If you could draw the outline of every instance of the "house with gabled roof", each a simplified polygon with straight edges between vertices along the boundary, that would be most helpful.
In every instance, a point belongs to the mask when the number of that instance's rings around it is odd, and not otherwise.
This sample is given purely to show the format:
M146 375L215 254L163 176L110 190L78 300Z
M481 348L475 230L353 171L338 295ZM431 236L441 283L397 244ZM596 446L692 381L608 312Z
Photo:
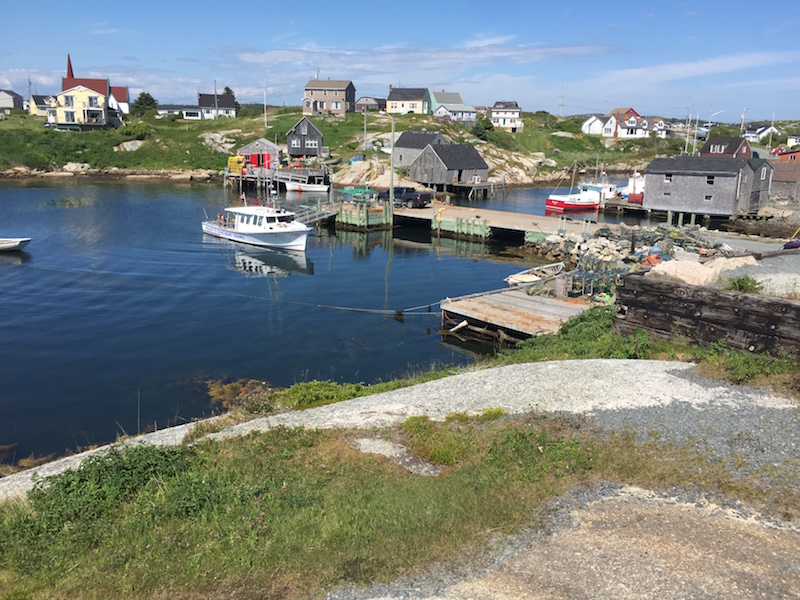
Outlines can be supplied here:
M748 141L740 137L718 136L709 136L707 140L700 150L699 156L706 156L730 158L752 158L753 154Z
M287 151L289 156L293 158L302 157L317 157L322 155L323 139L323 134L314 124L309 118L304 116L287 132Z
M426 146L431 145L441 145L447 143L443 136L440 132L435 132L412 130L407 130L402 132L394 143L394 156L393 163L396 168L402 168L410 166Z
M665 121L659 117L642 117L632 109L628 109L625 113L613 113L609 115L603 126L602 135L605 137L610 137L622 139L641 138L645 138L650 136L654 132L658 137L665 138L667 134L667 125Z
M773 163L774 170L772 186L770 190L770 195L779 199L796 200L800 199L800 160L794 161L777 161Z
M93 78L75 77L71 63L71 57L68 55L66 76L62 78L61 92L44 100L49 121L59 128L80 130L122 125L122 116L129 110L128 97L128 88L124 86L112 86L107 78Z
M428 144L409 167L409 178L413 181L430 187L463 184L471 184L485 182L488 178L488 165L474 147L468 144L442 144L432 145Z
M347 113L355 111L356 102L354 84L348 80L326 80L312 79L306 84L302 103L303 109L303 115L308 116L318 115L333 116L344 118Z
M237 154L243 157L243 164L245 169L259 167L269 169L277 168L280 164L281 152L281 148L274 143L263 138L260 138L238 149Z
M488 109L487 115L494 127L504 129L513 133L523 128L522 111L517 102L504 100L495 102L492 107Z
M607 120L607 118L602 115L590 115L581 125L581 132L585 135L601 135L603 132L603 128Z
M28 112L34 116L47 117L49 105L48 99L53 97L46 95L38 95L32 94L29 101ZM54 98L50 101L54 103Z
M751 143L759 143L770 135L777 136L781 135L780 131L772 125L762 125L758 126L753 126L746 129L743 135L744 139Z
M436 110L441 106L445 104L456 105L463 105L464 103L459 92L447 92L443 90L440 92L430 92L431 105L430 107L431 113L435 114Z
M223 116L232 118L236 116L236 104L235 95L231 93L213 94L206 94L198 92L198 108L200 112L200 119L205 120L213 120Z
M371 111L386 111L386 99L369 96L362 96L356 101L355 108L356 112Z
M432 114L441 119L445 119L449 121L461 123L470 128L475 123L477 114L475 107L462 104L448 104L441 104Z
M19 109L23 109L24 105L23 97L19 94L11 90L0 90L0 108Z
M643 202L643 209L703 215L728 216L739 214L754 214L765 205L769 197L773 174L773 165L765 159L753 158L728 158L683 156L671 158L655 158L645 170L645 190Z
M431 100L428 88L393 88L390 84L389 94L387 98L387 113L392 114L400 114L402 115L411 113L418 114L430 114L431 110Z

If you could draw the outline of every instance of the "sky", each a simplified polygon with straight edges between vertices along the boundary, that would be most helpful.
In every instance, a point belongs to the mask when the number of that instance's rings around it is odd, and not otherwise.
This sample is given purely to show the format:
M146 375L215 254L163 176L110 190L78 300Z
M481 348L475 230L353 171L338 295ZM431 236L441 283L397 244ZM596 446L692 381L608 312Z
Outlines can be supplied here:
M487 106L501 100L516 100L525 112L543 110L556 115L605 114L618 107L633 107L640 115L732 123L778 120L800 119L800 1L778 0L769 4L769 10L741 0L648 1L516 1L432 0L321 2L224 2L151 0L106 4L100 9L49 0L34 4L0 0L0 89L10 89L28 98L29 80L31 93L46 94L60 92L69 53L76 77L109 78L112 85L128 86L132 101L144 90L162 104L196 104L198 94L231 87L240 103L267 103L271 105L301 105L305 84L312 78L353 81L357 96L387 97L390 85L459 92L466 105Z

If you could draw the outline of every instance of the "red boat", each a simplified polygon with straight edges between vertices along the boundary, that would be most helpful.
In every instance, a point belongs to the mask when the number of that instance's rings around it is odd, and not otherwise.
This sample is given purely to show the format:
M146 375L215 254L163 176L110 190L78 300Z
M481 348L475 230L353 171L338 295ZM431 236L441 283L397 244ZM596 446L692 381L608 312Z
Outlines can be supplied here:
M580 193L575 194L557 195L554 194L547 197L545 205L546 211L563 212L581 212L598 211L600 202L599 198L595 198L584 196Z

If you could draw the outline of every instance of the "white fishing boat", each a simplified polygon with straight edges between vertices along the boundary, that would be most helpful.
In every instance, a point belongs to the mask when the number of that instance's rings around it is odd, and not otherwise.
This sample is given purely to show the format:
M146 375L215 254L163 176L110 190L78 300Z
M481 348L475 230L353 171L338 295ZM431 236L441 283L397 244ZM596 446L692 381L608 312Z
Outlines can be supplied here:
M284 181L287 191L306 192L327 192L329 187L328 184L320 183L314 183L310 182L306 183L295 181L286 180Z
M299 251L305 251L308 236L311 230L308 226L297 220L294 212L272 206L244 206L242 207L228 207L213 220L202 221L202 229L204 233L220 238L255 246L277 248Z
M29 243L31 238L0 238L0 251L18 251L25 247Z
M508 276L504 280L509 287L513 287L537 283L541 281L545 281L561 273L565 267L563 262L537 266L530 268Z

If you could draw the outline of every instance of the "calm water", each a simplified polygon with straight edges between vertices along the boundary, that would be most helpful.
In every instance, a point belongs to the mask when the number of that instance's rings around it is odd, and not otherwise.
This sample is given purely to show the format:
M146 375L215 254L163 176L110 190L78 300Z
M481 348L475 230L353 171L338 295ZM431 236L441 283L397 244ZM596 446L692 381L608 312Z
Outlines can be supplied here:
M15 445L1 462L32 454L63 453L84 445L104 443L154 424L160 427L210 413L205 384L207 378L255 378L279 386L315 379L369 383L429 368L432 363L465 364L473 359L463 350L444 343L436 330L440 320L426 309L441 299L501 287L504 276L528 265L519 259L507 259L505 249L449 240L433 243L425 230L406 230L369 234L323 231L311 239L305 255L250 249L204 236L199 228L205 212L214 216L231 200L220 188L155 185L111 185L10 186L0 184L0 237L32 237L32 241L22 254L0 254L0 445ZM473 206L542 214L548 189L512 190L505 199L473 203ZM404 321L395 320L396 310L406 310ZM417 315L407 310L423 306Z
M315 378L371 382L427 368L433 363L467 364L472 357L443 343L436 331L439 318L426 312L396 320L393 311L431 305L445 297L501 287L503 278L526 263L500 259L483 245L444 241L436 247L424 231L411 231L393 239L391 233L364 234L324 232L310 239L306 255L252 250L205 237L199 228L205 212L215 216L229 201L222 189L202 186L114 185L10 186L0 185L0 237L32 237L32 241L23 254L0 254L0 443L15 445L3 462L33 454L71 451L79 446L106 442L154 423L161 427L210 412L204 383L207 378L255 378L280 387Z

